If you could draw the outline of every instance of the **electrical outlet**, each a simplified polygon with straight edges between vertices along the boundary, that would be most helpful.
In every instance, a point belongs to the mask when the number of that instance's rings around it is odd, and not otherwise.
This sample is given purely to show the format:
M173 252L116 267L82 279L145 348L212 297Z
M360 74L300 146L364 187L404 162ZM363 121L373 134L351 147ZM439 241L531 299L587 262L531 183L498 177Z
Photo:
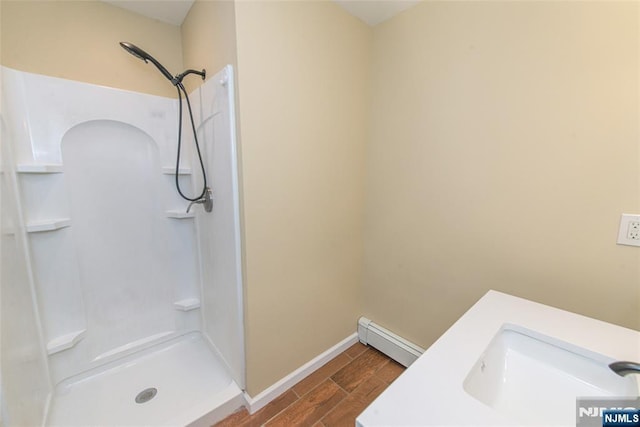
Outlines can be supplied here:
M627 238L631 240L640 240L640 222L636 221L630 221L629 224L628 229Z
M640 248L640 215L626 214L622 214L620 222L618 238L617 243L622 245L639 246Z

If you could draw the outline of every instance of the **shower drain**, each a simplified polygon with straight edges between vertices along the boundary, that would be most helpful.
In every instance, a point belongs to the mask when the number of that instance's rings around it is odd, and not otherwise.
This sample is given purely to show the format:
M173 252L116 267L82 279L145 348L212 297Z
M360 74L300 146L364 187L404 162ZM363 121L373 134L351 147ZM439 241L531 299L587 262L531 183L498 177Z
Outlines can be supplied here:
M148 388L138 393L138 394L135 398L135 402L141 404L141 403L145 403L152 399L156 396L157 392L157 388Z

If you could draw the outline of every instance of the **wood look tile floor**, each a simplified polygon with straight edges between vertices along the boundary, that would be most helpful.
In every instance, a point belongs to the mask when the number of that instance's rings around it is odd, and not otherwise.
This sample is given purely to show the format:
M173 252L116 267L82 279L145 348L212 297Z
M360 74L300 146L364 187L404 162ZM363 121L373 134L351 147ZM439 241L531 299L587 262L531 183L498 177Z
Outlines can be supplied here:
M404 371L404 367L373 348L356 343L272 401L266 406L251 416L245 408L236 412L214 426L217 427L257 427L261 426L274 427L290 427L305 426L314 427L355 426L355 418Z

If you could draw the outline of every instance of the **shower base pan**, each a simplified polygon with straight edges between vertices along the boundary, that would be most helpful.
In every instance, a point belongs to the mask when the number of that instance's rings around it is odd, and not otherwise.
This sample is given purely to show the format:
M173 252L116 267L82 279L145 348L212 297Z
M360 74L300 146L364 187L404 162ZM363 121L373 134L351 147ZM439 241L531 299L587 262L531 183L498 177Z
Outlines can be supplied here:
M223 364L211 351L199 333L193 333L122 359L116 366L112 364L63 381L56 387L51 403L47 425L54 426L187 426L211 425L244 404L242 392L231 378Z

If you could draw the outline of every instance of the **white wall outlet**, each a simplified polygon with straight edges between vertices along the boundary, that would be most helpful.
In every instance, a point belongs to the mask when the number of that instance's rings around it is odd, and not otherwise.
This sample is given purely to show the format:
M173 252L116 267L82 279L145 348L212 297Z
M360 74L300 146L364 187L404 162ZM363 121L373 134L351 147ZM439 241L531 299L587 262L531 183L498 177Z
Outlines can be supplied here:
M626 214L622 214L620 222L619 232L618 236L617 243L622 245L639 246L640 248L640 215Z

